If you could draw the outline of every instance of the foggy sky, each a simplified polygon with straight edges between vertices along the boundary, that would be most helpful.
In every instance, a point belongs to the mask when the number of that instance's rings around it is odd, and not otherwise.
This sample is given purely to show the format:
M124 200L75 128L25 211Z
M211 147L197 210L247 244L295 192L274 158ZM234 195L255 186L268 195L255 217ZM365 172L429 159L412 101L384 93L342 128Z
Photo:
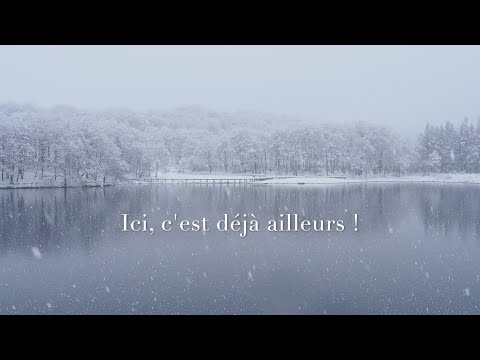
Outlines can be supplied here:
M0 101L26 102L41 106L50 106L62 104L91 109L128 108L135 110L162 109L169 110L180 106L199 105L221 111L252 110L297 116L319 122L341 123L361 120L386 125L402 133L413 134L422 130L426 122L437 124L448 120L457 123L467 117L476 122L480 114L480 46L0 46Z

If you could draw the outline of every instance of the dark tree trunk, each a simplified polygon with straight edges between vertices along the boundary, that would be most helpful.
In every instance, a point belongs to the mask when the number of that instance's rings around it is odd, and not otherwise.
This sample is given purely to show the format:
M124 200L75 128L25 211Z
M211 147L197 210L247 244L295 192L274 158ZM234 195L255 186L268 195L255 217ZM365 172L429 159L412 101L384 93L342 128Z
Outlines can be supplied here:
M226 174L228 171L228 163L227 158L226 151L224 151L224 167Z

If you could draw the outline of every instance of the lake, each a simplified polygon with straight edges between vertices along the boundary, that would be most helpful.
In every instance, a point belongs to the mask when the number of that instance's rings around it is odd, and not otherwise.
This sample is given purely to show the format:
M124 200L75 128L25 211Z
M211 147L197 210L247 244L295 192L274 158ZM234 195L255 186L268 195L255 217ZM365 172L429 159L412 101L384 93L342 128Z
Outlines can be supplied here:
M306 186L240 185L131 185L100 188L0 190L0 314L480 314L480 186L460 184L371 184ZM297 213L301 219L344 219L345 231L317 232L267 232L265 222L288 213ZM255 214L260 224L260 232L250 232L244 239L234 232L219 232L214 225L225 214ZM175 227L168 234L159 230L162 219L173 219L174 214L183 219L209 219L210 231L184 232ZM122 213L141 219L144 213L155 232L122 232ZM355 212L358 216L357 232L352 225Z

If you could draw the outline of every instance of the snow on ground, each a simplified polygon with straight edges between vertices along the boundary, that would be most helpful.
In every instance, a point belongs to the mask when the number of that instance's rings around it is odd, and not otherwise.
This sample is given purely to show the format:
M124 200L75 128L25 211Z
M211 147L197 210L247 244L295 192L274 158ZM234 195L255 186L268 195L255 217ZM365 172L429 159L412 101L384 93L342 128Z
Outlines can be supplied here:
M153 176L147 177L141 180L158 179L207 179L252 179L252 175L229 174L219 173L201 173L203 172L195 173L166 172L168 173L159 173L157 177Z
M393 176L385 177L378 176L370 177L354 177L342 179L323 177L313 177L303 176L287 178L283 178L261 181L257 182L261 184L338 184L353 183L376 182L393 182L398 183L402 182L427 183L459 183L480 184L480 174L433 174L431 175L408 175L397 177Z
M334 175L329 177L323 176L299 176L285 175L281 176L270 174L264 175L260 174L254 177L259 178L266 177L266 180L257 180L253 184L289 184L293 185L314 184L338 184L353 183L376 182L396 182L433 183L459 183L480 184L480 174L442 174L420 175L390 176L386 176L350 177L342 178L342 176L336 177ZM189 179L253 179L253 175L224 174L218 173L176 173L175 172L158 175L158 179L176 180ZM135 183L151 183L148 181L140 180ZM150 179L155 179L155 177L151 177Z
M15 182L12 186L9 182L4 173L4 181L2 181L0 176L0 189L20 188L55 188L64 187L64 180L61 174L57 174L56 180L53 172L45 172L42 179L39 173L35 178L35 173L30 171L26 171L23 179L19 178L17 183L17 178L15 175ZM79 181L74 178L69 178L67 182L67 187L94 186L103 186L102 179L98 182L90 181ZM108 183L104 185L110 185Z
M386 177L378 176L337 178L333 177L313 176L291 176L285 175L281 176L270 174L264 175L260 174L255 176L242 174L200 173L190 173L168 172L170 173L158 174L158 179L154 176L139 180L134 180L132 177L123 184L133 183L142 184L150 184L152 179L154 183L159 180L167 179L168 182L172 180L172 183L182 183L184 179L196 180L217 179L243 179L250 180L256 178L256 180L253 184L302 185L315 184L336 184L359 183L371 182L410 183L457 183L480 184L480 174L433 174L424 176L420 175L390 176ZM63 178L59 177L55 181L52 174L44 174L44 179L35 178L33 173L26 173L23 180L20 179L18 184L10 185L6 180L0 183L0 189L5 188L32 188L63 187ZM69 180L68 187L91 186L103 186L101 182L97 183L91 182L81 182L74 183ZM267 180L257 180L265 176Z

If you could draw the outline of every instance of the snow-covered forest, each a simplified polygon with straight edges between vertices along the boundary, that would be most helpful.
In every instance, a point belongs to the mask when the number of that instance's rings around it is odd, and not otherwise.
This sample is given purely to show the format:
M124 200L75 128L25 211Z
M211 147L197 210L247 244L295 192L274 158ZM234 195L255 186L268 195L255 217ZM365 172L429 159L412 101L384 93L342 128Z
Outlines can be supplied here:
M350 176L387 175L428 172L480 172L480 129L465 121L456 130L451 123L438 127L427 126L418 142L410 142L386 128L360 123L345 126L333 125L313 125L286 117L251 112L221 113L197 107L180 108L170 112L86 111L65 107L45 109L11 103L0 104L0 153L1 181L16 184L29 172L34 179L50 178L64 184L86 181L100 183L159 176L165 171L208 172L255 174L264 173L300 175L322 175L345 174Z
M435 126L427 125L423 134L421 134L418 145L418 151L420 158L420 167L423 172L438 173L480 173L480 119L475 126L467 119L464 119L462 123L456 128L451 122L446 122L445 125Z

